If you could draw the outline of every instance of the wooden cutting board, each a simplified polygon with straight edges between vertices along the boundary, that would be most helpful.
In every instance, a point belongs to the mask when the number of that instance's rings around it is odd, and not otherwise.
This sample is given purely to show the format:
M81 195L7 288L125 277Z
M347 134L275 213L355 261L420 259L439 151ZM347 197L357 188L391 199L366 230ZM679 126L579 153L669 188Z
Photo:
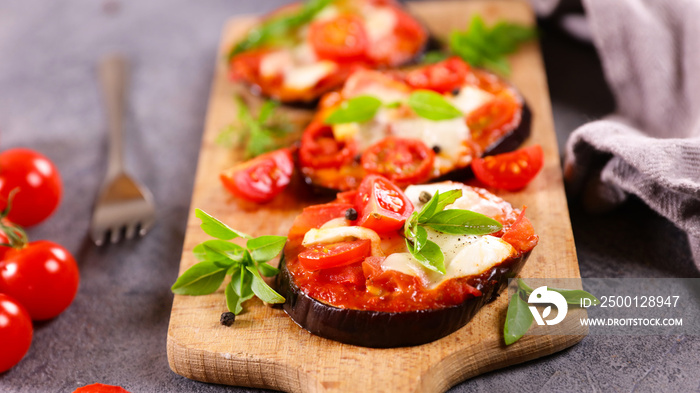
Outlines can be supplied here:
M220 314L226 311L223 287L218 292L205 296L174 296L167 342L168 360L173 371L188 378L206 382L274 389L291 392L441 392L464 380L482 373L557 352L580 341L587 332L576 326L559 326L569 335L527 336L508 348L503 344L502 333L508 299L503 296L483 308L466 327L436 342L416 347L391 349L371 349L342 344L314 336L297 326L282 310L267 307L256 298L245 303L245 310L230 328L219 324ZM308 204L320 202L297 183L269 204L261 206L237 201L223 189L218 178L218 172L241 160L240 151L224 148L215 142L220 131L237 119L233 95L243 90L228 81L224 53L256 19L248 17L232 19L225 28L216 67L180 267L180 274L196 262L191 250L197 244L209 238L199 229L199 221L194 215L194 208L200 208L223 220L231 226L255 236L266 234L285 235L295 216ZM521 273L522 277L580 277L564 190L545 74L538 44L532 43L524 46L510 58L512 73L510 79L523 94L533 113L532 135L527 144L540 143L545 151L545 168L523 192L499 194L515 206L528 205L528 215L541 239ZM409 4L409 8L439 37L444 37L453 29L464 29L474 12L481 14L489 24L501 19L528 24L534 24L533 12L525 2L504 0L477 0L460 2L434 2ZM301 120L310 114L301 110L290 110L290 119Z

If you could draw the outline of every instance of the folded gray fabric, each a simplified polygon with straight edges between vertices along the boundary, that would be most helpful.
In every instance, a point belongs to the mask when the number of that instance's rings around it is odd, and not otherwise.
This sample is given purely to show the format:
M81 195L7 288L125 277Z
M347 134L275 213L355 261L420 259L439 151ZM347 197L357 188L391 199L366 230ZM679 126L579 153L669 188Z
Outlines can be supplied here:
M567 141L565 177L572 192L581 194L586 207L592 210L606 210L623 202L630 193L636 195L653 209L670 220L687 233L696 264L700 267L700 0L583 0L595 44L601 57L605 74L616 100L617 110L613 116L584 125L575 131Z

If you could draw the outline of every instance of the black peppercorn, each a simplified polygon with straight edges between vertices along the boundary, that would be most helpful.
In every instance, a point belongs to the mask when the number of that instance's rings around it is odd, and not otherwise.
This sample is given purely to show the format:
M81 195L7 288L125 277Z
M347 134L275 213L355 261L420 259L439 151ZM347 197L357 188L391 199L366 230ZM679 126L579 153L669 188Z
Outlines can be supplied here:
M432 198L432 195L429 193L425 191L422 191L419 195L419 200L421 203L425 203L429 202Z
M435 154L439 154L441 151L441 150L440 146L436 145L432 147L432 151L433 150Z
M224 312L223 314L222 312L220 319L220 323L225 326L231 326L235 321L235 314L231 312Z
M358 219L358 213L354 208L350 208L345 211L345 219L350 221L354 221Z

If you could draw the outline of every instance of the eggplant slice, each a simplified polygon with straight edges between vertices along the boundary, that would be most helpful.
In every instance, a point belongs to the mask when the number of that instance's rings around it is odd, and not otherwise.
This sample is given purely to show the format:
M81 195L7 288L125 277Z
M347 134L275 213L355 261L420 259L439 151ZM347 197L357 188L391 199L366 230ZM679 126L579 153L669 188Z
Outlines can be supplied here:
M531 253L528 252L504 261L476 278L473 286L482 292L481 296L471 298L458 305L439 309L402 312L381 312L341 308L326 304L305 294L294 282L282 256L280 263L281 273L277 277L278 290L286 299L283 308L296 324L315 335L343 343L371 348L387 348L413 346L429 343L451 334L467 324L482 307L497 298L501 290L508 285L508 280L516 276Z

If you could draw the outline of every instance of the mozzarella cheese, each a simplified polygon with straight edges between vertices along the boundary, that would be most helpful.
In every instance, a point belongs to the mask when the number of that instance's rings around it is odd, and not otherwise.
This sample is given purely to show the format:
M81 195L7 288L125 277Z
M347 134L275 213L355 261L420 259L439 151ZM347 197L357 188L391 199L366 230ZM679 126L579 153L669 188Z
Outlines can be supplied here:
M311 229L305 234L302 245L306 247L321 244L328 244L341 242L350 238L361 239L368 239L371 243L371 252L372 256L384 256L381 246L381 240L378 234L374 231L370 229L358 226L334 226L338 224L336 223L329 228Z
M458 94L452 98L452 104L464 114L468 114L493 99L494 95L490 93L473 86L466 86L461 88Z
M333 62L324 60L310 64L292 67L286 70L284 74L284 85L290 89L303 90L314 87L320 80L335 71L337 65Z
M477 275L485 272L509 258L517 255L516 250L508 243L499 238L490 235L472 236L443 234L427 227L428 239L436 243L441 249L445 257L446 274L442 274L429 270L421 264L408 252L400 252L389 255L382 263L382 269L387 270L393 270L418 277L429 288L434 288L444 281L454 278ZM409 186L405 193L418 209L424 204L419 201L420 192L426 191L432 195L437 191L444 192L455 189L461 188L464 195L446 208L461 208L479 212L491 216L502 214L502 208L494 201L490 201L482 197L471 188L457 183L445 182L429 185Z
M466 151L466 147L462 142L470 139L470 135L469 130L464 119L460 117L448 120L436 121L432 121L424 118L416 117L417 118L404 119L395 121L389 125L393 135L405 138L420 139L428 148L439 147L441 156L450 160L456 160Z
M389 7L376 7L369 5L363 8L363 14L365 21L365 27L370 43L378 41L387 36L393 33L394 30L397 23L396 13Z

